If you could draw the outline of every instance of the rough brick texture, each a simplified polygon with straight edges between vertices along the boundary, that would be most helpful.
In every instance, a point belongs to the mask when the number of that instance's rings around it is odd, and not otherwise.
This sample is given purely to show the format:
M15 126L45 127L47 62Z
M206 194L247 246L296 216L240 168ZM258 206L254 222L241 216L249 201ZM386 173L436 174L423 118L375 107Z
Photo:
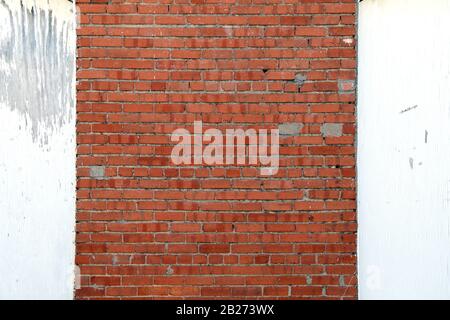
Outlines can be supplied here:
M111 298L308 298L356 298L355 127L355 52L355 19L356 5L354 0L77 0L81 15L81 26L78 30L78 109L77 265L81 267L82 287L75 293L78 299ZM288 133L280 138L280 170L276 176L261 176L257 168L247 165L201 166L175 166L169 156L174 145L169 136L176 128L192 128L194 120L202 120L205 127L224 128L281 128ZM324 124L337 124L331 134Z

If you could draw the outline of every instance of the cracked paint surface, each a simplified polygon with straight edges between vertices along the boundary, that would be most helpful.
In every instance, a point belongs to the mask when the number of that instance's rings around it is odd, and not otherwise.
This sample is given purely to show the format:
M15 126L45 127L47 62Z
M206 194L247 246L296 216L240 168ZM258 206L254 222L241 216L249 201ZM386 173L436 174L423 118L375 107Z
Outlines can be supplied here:
M72 5L67 5L65 1L4 0L0 0L0 76L0 105L5 106L18 113L25 119L34 141L44 145L48 144L48 138L51 133L56 131L71 120L70 106L74 105L74 76L75 60L74 21L66 17L73 15Z

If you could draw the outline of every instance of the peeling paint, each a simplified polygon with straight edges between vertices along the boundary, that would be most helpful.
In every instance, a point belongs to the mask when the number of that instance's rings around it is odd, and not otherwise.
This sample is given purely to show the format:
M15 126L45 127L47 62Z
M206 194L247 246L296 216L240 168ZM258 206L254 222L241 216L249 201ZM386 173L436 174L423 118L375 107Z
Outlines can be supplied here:
M0 0L0 142L0 222L0 250L4 258L0 260L0 274L4 275L0 284L0 299L72 299L78 272L75 266L75 201L76 179L75 100L75 23L74 4L65 0Z
M352 38L346 38L342 40L344 41L343 42L348 45L352 45L354 41Z
M0 106L6 106L12 110L18 112L26 121L26 127L30 130L34 141L42 145L48 144L48 138L51 133L56 131L71 120L70 106L74 105L74 95L75 85L74 81L75 63L74 21L70 18L73 14L73 5L66 1L51 0L47 1L25 0L0 0L0 76Z

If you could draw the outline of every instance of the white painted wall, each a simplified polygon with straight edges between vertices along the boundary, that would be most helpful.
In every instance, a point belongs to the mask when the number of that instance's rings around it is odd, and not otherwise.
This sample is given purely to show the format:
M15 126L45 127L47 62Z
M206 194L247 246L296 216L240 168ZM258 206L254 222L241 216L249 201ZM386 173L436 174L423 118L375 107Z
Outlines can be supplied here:
M0 292L0 299L73 299L74 265L75 184L75 63L75 36L73 4L65 0L25 0L21 1L15 0L0 0Z
M358 240L359 294L361 299L450 299L450 0L365 0L360 3L359 28L358 138L358 207L359 230Z

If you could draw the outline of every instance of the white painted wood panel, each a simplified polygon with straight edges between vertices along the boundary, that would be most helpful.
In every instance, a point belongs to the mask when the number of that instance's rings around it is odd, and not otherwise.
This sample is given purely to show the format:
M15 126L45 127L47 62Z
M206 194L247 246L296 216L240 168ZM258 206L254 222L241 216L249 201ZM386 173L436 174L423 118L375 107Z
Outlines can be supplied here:
M74 267L75 185L75 49L75 33L73 4L65 0L0 0L0 299L73 299Z
M359 295L361 299L450 299L450 70L450 0L365 0L360 3L359 23L358 136L358 255Z

